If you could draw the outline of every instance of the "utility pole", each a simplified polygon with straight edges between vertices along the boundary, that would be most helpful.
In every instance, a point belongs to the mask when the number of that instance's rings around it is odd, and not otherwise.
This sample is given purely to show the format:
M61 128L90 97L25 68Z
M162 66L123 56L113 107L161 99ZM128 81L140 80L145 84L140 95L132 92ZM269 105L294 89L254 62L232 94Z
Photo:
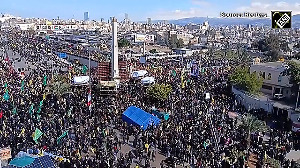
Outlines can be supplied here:
M298 91L297 96L296 104L295 107L295 111L297 109L299 100L299 93L300 87L300 83L298 83L298 87L299 86L297 93Z

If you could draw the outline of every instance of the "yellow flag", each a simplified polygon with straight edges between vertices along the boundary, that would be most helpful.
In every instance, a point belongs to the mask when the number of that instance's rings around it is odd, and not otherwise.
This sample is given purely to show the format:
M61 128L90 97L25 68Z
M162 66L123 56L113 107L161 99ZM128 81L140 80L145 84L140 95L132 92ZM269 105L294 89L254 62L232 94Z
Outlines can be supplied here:
M70 71L69 73L69 79L73 78L72 77L72 75Z
M33 81L31 79L29 82L29 86L31 86Z
M47 99L46 98L46 93L44 93L43 96L43 100Z
M266 161L267 158L267 154L265 150L265 157L264 155Z
M20 132L19 136L20 138L23 134L24 136L25 131L24 127L23 129L22 127L21 134Z

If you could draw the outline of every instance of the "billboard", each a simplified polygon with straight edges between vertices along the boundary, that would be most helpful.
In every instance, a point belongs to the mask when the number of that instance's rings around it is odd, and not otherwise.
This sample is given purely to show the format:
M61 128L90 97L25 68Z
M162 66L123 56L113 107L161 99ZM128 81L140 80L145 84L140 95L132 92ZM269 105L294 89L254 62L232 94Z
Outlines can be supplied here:
M73 78L73 83L78 85L83 84L88 84L90 79L89 76L77 76Z
M146 35L140 34L136 34L135 36L135 40L133 40L137 43L142 42L144 42L146 38Z
M147 35L143 34L135 34L134 42L135 41L137 43L145 42L150 43L154 43L155 36L150 34L145 34Z

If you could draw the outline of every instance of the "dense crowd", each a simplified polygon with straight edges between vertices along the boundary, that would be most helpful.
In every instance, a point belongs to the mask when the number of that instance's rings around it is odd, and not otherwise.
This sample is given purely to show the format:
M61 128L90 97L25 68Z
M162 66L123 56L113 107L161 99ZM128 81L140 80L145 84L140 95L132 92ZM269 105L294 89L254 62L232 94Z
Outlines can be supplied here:
M26 151L30 149L33 154L39 154L41 150L65 158L59 162L59 167L118 167L123 168L132 165L139 167L150 167L155 160L158 153L162 153L167 159L161 162L161 167L167 166L174 167L178 164L194 167L242 167L247 165L247 161L252 153L257 155L257 167L261 167L265 164L266 156L278 160L282 166L289 167L295 166L295 161L286 160L285 155L299 144L299 140L293 138L292 134L286 131L281 131L270 129L265 132L251 132L251 144L247 144L248 133L238 124L239 117L229 117L228 112L237 112L241 118L248 112L234 98L230 91L230 86L227 80L230 72L230 66L236 65L228 60L201 59L201 64L204 71L200 71L198 77L194 78L185 74L183 83L180 70L192 60L186 59L181 61L167 60L157 60L141 65L137 62L132 62L136 69L147 69L151 75L155 77L157 83L171 84L173 91L165 102L159 102L150 101L145 93L145 88L139 81L133 80L122 82L116 96L100 96L95 88L92 92L93 109L89 111L87 104L87 96L88 86L71 86L71 91L63 94L55 94L49 90L51 72L44 70L33 70L22 80L18 73L11 69L12 60L6 60L6 52L2 52L0 66L2 70L0 79L2 83L1 95L8 91L10 100L2 100L0 109L4 112L0 122L0 148L10 146L14 157L20 151ZM8 40L0 42L0 48L11 51L15 54L18 54L29 62L39 61L43 57L51 57L47 55L48 50L59 46L54 46L30 36L12 32L11 34L0 34ZM145 131L136 126L127 124L122 120L121 115L128 107L133 105L148 111L154 106L170 113L170 120L162 121L159 126L149 128ZM33 140L33 134L37 128L43 132L37 143ZM125 143L133 147L129 152L121 152ZM57 139L68 129L68 136L58 142ZM210 93L210 99L205 99L205 93ZM49 76L47 82L43 82L44 76ZM62 76L68 76L62 72L58 72ZM269 140L264 140L265 134ZM172 75L173 70L178 73Z

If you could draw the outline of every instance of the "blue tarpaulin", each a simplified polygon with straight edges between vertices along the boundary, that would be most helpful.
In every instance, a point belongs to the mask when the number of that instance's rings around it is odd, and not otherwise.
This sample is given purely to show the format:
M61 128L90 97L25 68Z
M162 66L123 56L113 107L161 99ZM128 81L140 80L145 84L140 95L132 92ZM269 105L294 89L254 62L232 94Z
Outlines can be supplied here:
M36 158L32 158L28 156L27 156L20 158L13 159L9 164L10 165L6 168L55 168L55 166L50 156L46 155L47 156L44 156Z
M160 119L148 113L141 109L134 106L131 106L127 108L122 115L122 119L129 124L137 125L141 127L144 130L146 130L148 127L149 126L153 124L153 125L157 125L160 123Z
M58 53L59 58L67 58L67 54L65 53Z
M10 161L9 165L12 167L24 167L29 165L33 163L35 159L31 157L27 156L19 158L16 158Z

